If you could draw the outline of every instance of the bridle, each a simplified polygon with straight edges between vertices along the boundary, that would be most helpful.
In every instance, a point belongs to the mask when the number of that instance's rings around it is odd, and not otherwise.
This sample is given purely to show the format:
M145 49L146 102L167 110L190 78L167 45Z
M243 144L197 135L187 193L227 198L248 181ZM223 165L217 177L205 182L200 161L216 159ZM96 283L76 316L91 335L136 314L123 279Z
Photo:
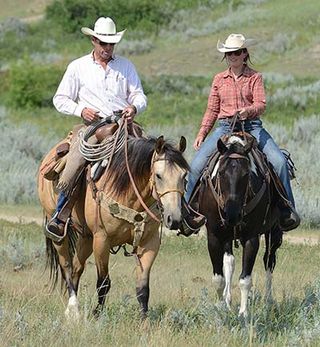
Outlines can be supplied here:
M156 150L153 154L153 156L151 162L151 173L149 181L150 185L151 195L153 191L155 192L157 199L158 202L162 205L162 204L160 199L165 195L169 193L179 193L182 197L184 193L185 192L179 189L169 189L164 192L160 193L158 192L154 178L155 173L154 172L154 163L160 161L169 161L168 159L164 158L156 158Z
M223 212L225 205L222 195L221 188L221 181L220 183L221 177L218 169L215 185L215 187L212 183L211 177L209 175L208 180L208 182L211 189L211 191L215 200L216 200L220 219L223 225L225 225L225 219L223 216ZM249 161L251 160L246 156L238 153L231 153L231 154L223 156L219 159L220 161L223 159L239 159ZM245 193L244 198L244 202L248 201L249 189L249 182L248 182ZM245 205L243 205L242 208L241 214L244 215Z
M160 224L162 219L163 211L163 206L160 198L169 193L177 192L183 195L183 191L175 189L168 190L164 192L160 193L157 190L156 185L154 179L154 170L153 172L154 163L161 160L168 161L164 158L156 158L156 151L154 151L151 162L151 175L149 180L150 184L150 190L152 195L153 188L157 198L156 200L161 214L161 220L156 216L146 204L143 200L139 191L135 183L129 166L128 155L128 130L127 119L124 120L125 134L125 142L124 146L125 152L125 158L127 170L129 177L135 193L139 201L145 210L148 215L153 219Z

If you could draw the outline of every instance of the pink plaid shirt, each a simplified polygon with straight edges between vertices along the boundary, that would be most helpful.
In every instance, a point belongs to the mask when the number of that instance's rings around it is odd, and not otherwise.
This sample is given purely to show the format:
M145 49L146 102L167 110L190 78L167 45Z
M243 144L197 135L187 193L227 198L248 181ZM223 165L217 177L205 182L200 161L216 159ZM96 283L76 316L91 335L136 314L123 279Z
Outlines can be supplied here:
M230 69L227 70L218 74L214 77L210 93L208 99L207 109L203 117L200 130L200 134L206 136L215 124L216 120L233 116L235 112L243 108L248 112L247 119L252 119L258 117L264 112L266 105L265 93L262 76L261 74L246 66L241 76L235 81Z

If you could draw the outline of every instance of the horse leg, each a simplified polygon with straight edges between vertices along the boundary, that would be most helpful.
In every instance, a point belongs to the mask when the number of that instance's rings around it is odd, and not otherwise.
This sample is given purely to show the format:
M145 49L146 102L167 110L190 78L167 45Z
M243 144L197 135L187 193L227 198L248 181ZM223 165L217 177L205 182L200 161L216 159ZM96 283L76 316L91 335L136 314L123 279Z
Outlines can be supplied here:
M79 235L76 246L76 250L75 254L73 258L72 275L72 282L75 294L69 298L68 305L65 313L67 317L76 315L79 308L77 297L78 287L80 278L83 272L86 260L91 255L92 251L92 239L87 238Z
M73 271L72 275L73 283L76 293L78 292L78 289L80 278L84 270L86 261L92 253L93 250L92 245L92 236L85 236L79 235L77 242L76 248L76 252L73 259Z
M143 246L138 248L137 262L136 267L136 291L137 299L139 303L140 307L140 313L143 320L147 317L149 297L150 293L149 285L150 273L151 268L158 253L160 245L159 235L155 233L155 236L146 243L143 244Z
M272 276L276 263L276 253L277 249L281 246L283 233L282 232L278 225L275 226L265 234L266 248L265 253L263 258L266 275L266 295L265 297L266 301L272 301Z
M243 249L242 264L242 271L240 277L239 285L241 293L241 301L239 313L239 316L243 316L246 318L248 315L248 301L249 293L251 289L252 285L252 272L256 257L259 247L259 235L252 238L242 242Z
M225 250L223 258L223 270L225 281L225 287L223 293L223 298L226 303L227 306L230 310L231 306L231 293L232 279L235 267L235 259L233 254L232 245L232 241L228 241L225 245Z
M213 285L218 295L219 300L223 300L223 294L225 286L225 279L223 273L223 254L224 252L223 245L219 239L214 233L209 231L211 229L208 229L207 238L207 243L209 254L211 261L213 269L213 275L212 279Z
M59 262L62 276L65 280L69 296L67 309L65 311L65 315L68 320L79 320L79 307L76 290L75 290L72 279L72 261L70 252L69 247L69 241L67 236L61 244L53 243L58 255Z
M104 307L106 296L109 291L111 287L111 282L108 271L109 255L110 248L109 243L107 239L107 235L103 232L98 232L94 234L93 243L93 251L95 259L97 271L97 281L96 286L98 298L98 303L95 309L93 310L93 314L95 318L99 317Z

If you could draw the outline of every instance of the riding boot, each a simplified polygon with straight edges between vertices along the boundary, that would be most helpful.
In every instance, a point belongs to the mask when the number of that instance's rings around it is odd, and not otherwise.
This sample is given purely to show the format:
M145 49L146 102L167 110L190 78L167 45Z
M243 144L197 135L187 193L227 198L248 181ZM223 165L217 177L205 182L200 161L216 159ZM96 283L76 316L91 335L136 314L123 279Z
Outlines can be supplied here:
M292 230L296 228L300 225L300 218L297 212L291 203L287 203L281 202L279 205L279 210L280 214L279 219L279 225L282 231L287 231Z
M65 221L59 219L59 215L64 206L68 203L68 199L64 192L60 192L58 198L58 200L56 210L51 220L48 222L46 227L49 232L59 237L63 236L64 235L64 231Z
M180 231L179 231L178 235L190 236L192 234L197 234L202 226L206 223L206 217L201 214L197 211L198 207L196 203L193 203L191 207L186 201L183 197L182 202L182 214L183 220L179 228Z

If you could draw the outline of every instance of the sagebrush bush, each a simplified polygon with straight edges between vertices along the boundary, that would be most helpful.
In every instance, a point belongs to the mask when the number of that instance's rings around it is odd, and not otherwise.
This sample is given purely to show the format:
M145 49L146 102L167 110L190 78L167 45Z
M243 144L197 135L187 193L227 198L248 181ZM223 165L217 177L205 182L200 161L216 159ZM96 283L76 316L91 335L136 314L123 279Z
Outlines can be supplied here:
M37 127L27 123L14 125L6 120L7 113L3 106L0 110L0 130L2 134L2 139L0 143L0 200L2 203L13 204L34 202L37 201L37 192L36 182L37 170L40 164L41 159L51 146L57 141L54 135L49 133L45 136L40 133Z

